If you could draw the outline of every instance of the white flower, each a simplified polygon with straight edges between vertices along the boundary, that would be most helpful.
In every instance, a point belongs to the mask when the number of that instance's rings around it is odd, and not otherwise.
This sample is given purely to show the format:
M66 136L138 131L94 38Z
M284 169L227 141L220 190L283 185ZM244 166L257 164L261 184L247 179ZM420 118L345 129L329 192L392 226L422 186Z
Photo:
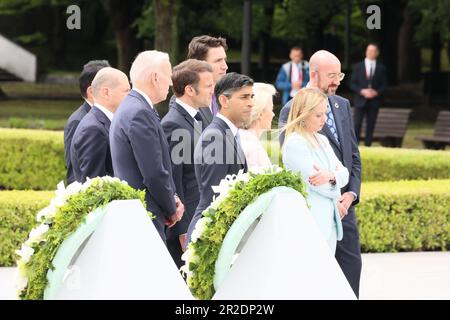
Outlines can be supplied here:
M67 186L67 187L65 191L65 196L66 198L72 195L76 194L80 192L82 187L82 184L77 181L76 181Z
M31 257L34 253L34 249L30 247L30 246L26 244L22 244L21 250L17 250L15 251L21 258L21 263L25 264L26 263L30 260ZM19 269L21 269L20 267Z
M204 217L200 219L196 223L194 231L192 233L191 237L191 241L195 243L197 240L203 233L208 223L212 222L211 218L207 217Z
M28 278L23 275L22 274L19 270L17 270L15 275L15 279L16 295L19 300L20 296L20 295L22 292L26 287L28 283Z
M26 245L30 246L35 243L38 243L44 240L45 240L44 235L49 229L49 225L48 225L44 223L37 227L32 229L30 233L29 238L25 243Z
M46 220L53 219L53 218L57 212L57 209L53 205L49 205L41 210L38 214L37 217L37 221L40 222L43 220L45 221Z
M90 187L92 182L92 179L88 178L90 177L87 177L85 182L83 184L80 191L84 191Z

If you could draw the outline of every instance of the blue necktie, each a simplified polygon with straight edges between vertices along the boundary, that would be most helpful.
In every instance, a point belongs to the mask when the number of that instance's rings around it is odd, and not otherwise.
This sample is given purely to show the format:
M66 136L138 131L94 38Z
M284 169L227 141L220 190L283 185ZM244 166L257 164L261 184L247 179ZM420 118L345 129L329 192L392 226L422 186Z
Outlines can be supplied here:
M335 138L338 143L339 143L339 140L336 127L335 124L333 113L332 113L330 105L328 103L327 108L327 124L331 132Z

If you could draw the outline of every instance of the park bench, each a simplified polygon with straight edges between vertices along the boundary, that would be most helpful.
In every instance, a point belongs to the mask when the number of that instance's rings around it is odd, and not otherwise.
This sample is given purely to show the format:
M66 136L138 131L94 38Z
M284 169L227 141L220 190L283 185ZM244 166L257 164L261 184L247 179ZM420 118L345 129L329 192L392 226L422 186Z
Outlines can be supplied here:
M374 131L373 140L380 142L382 146L389 147L401 147L408 123L410 114L412 110L403 108L380 108L378 114ZM365 135L366 125L366 119L364 118L360 135L360 139L363 140Z
M435 127L433 137L421 136L417 136L416 139L421 140L425 148L430 149L445 149L447 145L450 145L450 111L440 111L438 115Z

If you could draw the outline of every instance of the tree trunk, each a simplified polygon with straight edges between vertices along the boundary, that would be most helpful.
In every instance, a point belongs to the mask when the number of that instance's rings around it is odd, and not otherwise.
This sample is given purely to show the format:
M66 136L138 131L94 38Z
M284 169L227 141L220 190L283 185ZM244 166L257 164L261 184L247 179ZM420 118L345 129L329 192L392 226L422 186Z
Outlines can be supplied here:
M266 4L264 8L264 15L266 23L264 30L261 31L259 37L259 46L260 58L258 67L261 71L261 77L264 82L268 81L268 74L267 69L269 65L270 61L270 51L271 53L270 47L273 19L275 8L275 4L272 0L271 2Z
M432 35L432 48L431 67L431 71L434 72L439 72L441 68L441 52L442 46L439 32L435 31Z
M251 70L251 26L252 4L251 0L245 0L243 6L244 15L243 16L243 24L242 43L241 64L241 74L250 76Z
M126 73L130 70L132 62L139 50L139 43L136 39L136 30L131 26L137 17L141 15L144 0L131 0L127 1L117 0L103 0L103 3L110 17L112 26L115 33L117 44L117 58L118 56L117 68Z
M155 49L160 51L167 52L170 56L172 62L175 63L178 61L178 29L177 18L180 5L179 0L155 0L153 1L155 16Z
M399 82L415 82L420 79L421 67L420 49L415 45L413 39L415 30L413 29L418 23L417 16L407 8L405 8L403 14L404 19L399 31L398 48L398 69L397 74Z
M66 61L65 58L66 44L65 33L66 29L65 12L65 7L59 6L52 6L51 11L53 20L52 39L51 45L54 61L54 65L60 68L64 66Z

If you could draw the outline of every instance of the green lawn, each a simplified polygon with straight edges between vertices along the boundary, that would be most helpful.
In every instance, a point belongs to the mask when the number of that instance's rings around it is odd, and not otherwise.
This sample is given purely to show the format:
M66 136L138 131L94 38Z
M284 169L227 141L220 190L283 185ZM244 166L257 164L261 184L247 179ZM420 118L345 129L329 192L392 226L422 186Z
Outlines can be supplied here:
M32 98L50 99L54 98L61 99L78 99L80 96L80 92L77 84L53 84L18 82L0 82L0 86L3 91L9 96L13 98L21 98L25 99Z
M43 129L54 130L61 130L63 129L70 114L81 105L81 100L8 100L6 101L0 101L0 127L13 128Z

